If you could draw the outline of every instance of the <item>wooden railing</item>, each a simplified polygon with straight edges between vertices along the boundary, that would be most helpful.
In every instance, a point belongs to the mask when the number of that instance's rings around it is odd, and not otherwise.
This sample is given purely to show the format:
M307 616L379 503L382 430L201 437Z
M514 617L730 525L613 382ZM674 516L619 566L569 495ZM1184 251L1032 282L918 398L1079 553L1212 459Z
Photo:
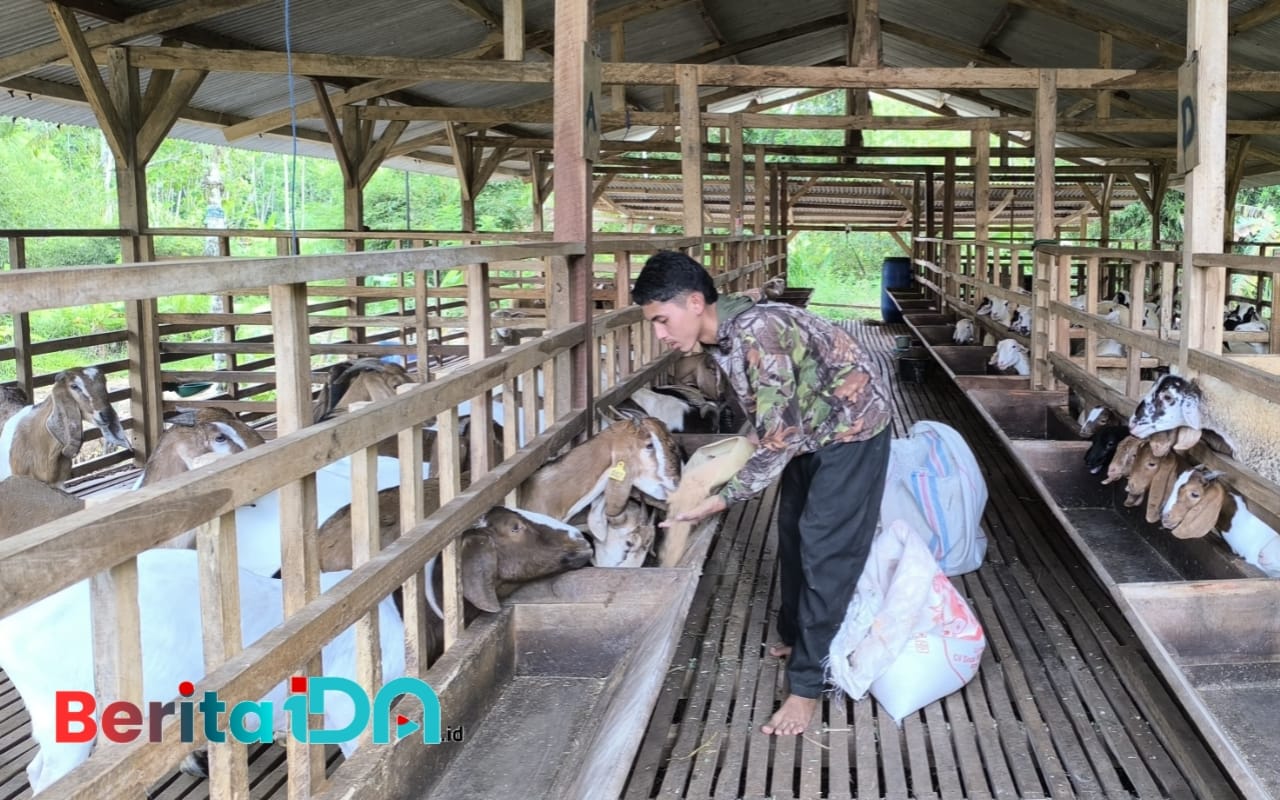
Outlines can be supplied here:
M1035 249L1033 332L1029 338L1012 333L982 317L976 318L981 328L999 338L1016 338L1031 349L1032 362L1031 386L1048 388L1061 381L1090 402L1101 402L1124 414L1130 414L1151 383L1142 372L1160 365L1177 365L1184 374L1210 376L1266 400L1280 397L1280 376L1259 366L1270 366L1276 357L1220 353L1214 348L1182 348L1174 310L1181 299L1183 254L1176 251L1041 245ZM1005 243L930 239L917 241L917 282L936 293L943 305L971 318L980 298L995 297L1027 303L1028 296L1012 287L1023 269L1022 246ZM1225 474L1233 487L1249 500L1251 509L1271 525L1280 529L1280 486L1239 461L1219 453L1201 443L1190 452L1191 457ZM1280 270L1277 257L1208 254L1193 256L1194 269L1224 269L1224 275L1243 274L1264 275L1269 283ZM1226 343L1265 343L1273 354L1280 354L1280 331L1273 321L1268 332L1222 331L1220 315L1205 329ZM1098 303L1122 289L1131 299L1129 325L1117 325L1098 312ZM1098 356L1097 342L1106 337L1125 346L1124 357ZM1144 301L1157 297L1159 309L1157 328L1144 329ZM1211 298L1197 298L1208 315L1218 315L1223 303ZM1074 308L1071 299L1084 295L1085 309ZM1083 340L1083 348L1072 349L1072 343ZM1270 309L1269 299L1257 304Z
M150 302L171 294L233 294L256 290L270 297L270 311L240 319L170 319L164 325L246 325L268 320L274 337L254 346L274 362L276 439L0 542L0 616L6 616L83 579L94 581L94 627L119 632L109 648L94 648L98 686L122 700L141 702L142 663L137 585L137 554L198 526L200 591L206 609L204 635L209 671L196 685L197 697L210 690L227 702L257 699L295 671L318 675L320 648L340 632L375 615L380 600L403 588L408 674L421 677L428 666L423 565L442 554L446 643L451 646L463 628L457 547L458 535L478 516L505 499L553 454L595 425L595 411L665 373L675 354L661 353L637 307L620 308L490 355L487 314L467 316L470 363L443 376L402 387L399 395L313 426L310 422L313 344L311 282L462 269L474 280L465 302L489 307L487 265L570 258L586 252L582 243L533 243L250 259L224 259L20 271L0 276L0 312L17 314L68 305L129 301ZM398 439L402 493L400 538L380 551L374 514L351 514L355 572L323 595L318 593L314 505L316 471L340 458L352 456L352 507L376 508L377 487L371 473L378 441ZM286 620L264 637L238 652L239 598L234 510L273 489L280 492L283 586ZM187 753L204 743L199 728L194 742L180 742L178 719L169 719L159 741L98 748L94 757L47 791L48 798L98 798L137 794L169 771ZM627 238L610 242L615 274L630 273L639 254L663 247L689 247L712 264L719 285L730 290L758 286L778 268L780 238L698 239ZM504 425L503 457L494 465L474 446L470 484L463 488L457 437L459 404L467 402L483 420L493 391L502 388L505 417L536 436L520 447L516 424ZM247 755L243 745L223 742L210 750L214 796L248 796ZM439 426L440 455L432 470L440 479L440 508L426 515L421 490L422 424L434 418ZM592 408L573 408L569 371L574 347L589 348L597 390ZM305 745L289 740L290 780L318 784L324 773ZM372 664L379 644L375 625L361 624L356 629L359 663ZM417 332L432 326L423 304L412 309ZM360 678L367 690L381 682L376 670L364 668ZM540 406L533 388L541 377L546 392ZM261 380L253 374L227 378L232 382ZM477 424L472 431L482 438L488 424ZM423 366L430 351L416 351Z

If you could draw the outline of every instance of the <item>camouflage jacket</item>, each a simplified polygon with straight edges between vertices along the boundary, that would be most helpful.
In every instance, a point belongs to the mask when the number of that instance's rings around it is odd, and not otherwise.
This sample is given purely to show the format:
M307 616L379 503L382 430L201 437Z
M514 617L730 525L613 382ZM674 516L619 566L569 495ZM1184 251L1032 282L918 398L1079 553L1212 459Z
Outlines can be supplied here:
M742 500L760 492L778 479L792 456L815 451L831 443L864 441L886 429L892 417L888 391L867 354L844 329L795 306L778 303L755 304L750 298L737 295L722 297L717 304L718 344L707 348L728 379L746 411L753 418L760 442L756 452L720 493L728 504Z

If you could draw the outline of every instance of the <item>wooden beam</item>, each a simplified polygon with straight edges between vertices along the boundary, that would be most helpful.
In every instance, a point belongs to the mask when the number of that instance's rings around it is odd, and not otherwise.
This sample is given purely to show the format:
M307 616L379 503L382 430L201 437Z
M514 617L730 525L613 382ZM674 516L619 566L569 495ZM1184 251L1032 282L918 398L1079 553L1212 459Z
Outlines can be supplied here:
M1008 0L1013 4L1031 9L1098 33L1108 33L1116 38L1139 48L1155 52L1176 63L1183 61L1184 49L1182 44L1155 35L1114 18L1092 12L1066 0Z
M524 0L503 0L503 14L504 60L523 61L525 56L525 29Z
M974 194L975 238L988 239L989 209L989 195L990 131L981 128L973 130L971 138L974 155L972 161L974 173Z
M47 6L60 37L68 53L86 99L93 111L105 138L118 163L127 163L132 161L131 155L133 151L126 128L99 72L95 60L75 17L74 12L55 2L48 2Z
M855 17L852 43L856 66L864 68L877 68L883 63L879 6L879 0L853 0Z
M995 43L1012 19L1014 12L1014 7L1006 2L999 11L978 45L979 49L989 53L994 49Z
M472 168L472 154L469 142L458 132L456 123L449 123L446 128L449 144L453 155L463 200L474 200L472 193L472 179L474 175Z
M140 67L167 69L193 67L215 71L240 73L330 75L373 78L417 78L417 83L436 81L515 83L551 83L551 64L477 61L460 58L436 59L420 59L385 56L339 55L293 52L292 65L284 52L211 49L149 47L131 47L130 61Z
M1234 228L1238 195L1251 138L1247 136L1237 138L1228 144L1228 150L1226 162L1225 196L1224 233L1224 250L1226 244L1234 240Z
M398 121L391 121L372 147L368 148L358 168L359 181L361 186L365 186L387 157L387 154L395 144L408 126L408 122Z
M625 39L624 24L615 22L610 29L610 42L611 46L610 59L615 62L625 62ZM611 98L610 109L615 112L625 111L626 107L625 86L616 83L611 89Z
M332 107L328 101L328 97L323 84L320 80L312 78L311 82L321 109L323 119L339 165L343 174L345 186L353 187L358 185L358 174L345 138L340 128Z
M735 115L731 120L729 132L730 155L729 159L730 171L729 179L730 205L730 234L736 236L741 235L744 227L745 173L743 129L739 118Z
M1077 181L1077 184L1085 195L1087 199L1095 210L1100 214L1106 213L1103 203L1084 181Z
M1147 209L1149 213L1154 213L1153 199L1134 172L1125 173L1125 178L1133 188Z
M483 23L485 27L491 30L503 30L503 23L477 0L447 0L448 3L466 12Z
M144 163L149 161L207 76L206 72L194 70L182 70L169 84L148 111L145 111L145 119L137 135L138 159ZM147 98L152 97L149 84ZM149 105L144 101L144 110ZM171 72L163 73L172 76Z
M158 34L208 19L263 4L268 0L181 0L169 5L132 15L126 21L94 28L84 33L85 45L91 49L145 36ZM0 58L0 81L25 74L67 56L70 52L64 42L47 44Z
M1280 15L1280 0L1269 0L1261 5L1247 12L1240 14L1230 22L1228 29L1229 36L1233 36L1247 31L1271 21Z
M618 176L617 172L604 175L600 180L595 182L592 194L592 199L593 205L600 202L609 186Z
M502 144L495 147L490 152L476 168L474 180L473 194L478 197L510 149L509 145Z
M1110 69L1113 65L1114 38L1110 32L1099 32L1099 50L1098 67L1104 69ZM1101 88L1097 94L1096 104L1097 110L1095 115L1097 119L1108 119L1111 114L1111 92Z

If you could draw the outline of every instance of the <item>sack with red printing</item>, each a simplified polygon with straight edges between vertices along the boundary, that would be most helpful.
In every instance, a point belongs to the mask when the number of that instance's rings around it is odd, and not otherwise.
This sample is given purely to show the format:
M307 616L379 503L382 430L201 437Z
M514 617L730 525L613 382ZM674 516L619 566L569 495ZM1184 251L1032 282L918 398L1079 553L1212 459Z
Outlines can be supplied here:
M977 672L986 641L982 628L966 601L947 578L924 541L901 520L894 520L878 533L842 625L833 640L827 662L828 680L854 699L861 699L869 691L896 721L963 687Z

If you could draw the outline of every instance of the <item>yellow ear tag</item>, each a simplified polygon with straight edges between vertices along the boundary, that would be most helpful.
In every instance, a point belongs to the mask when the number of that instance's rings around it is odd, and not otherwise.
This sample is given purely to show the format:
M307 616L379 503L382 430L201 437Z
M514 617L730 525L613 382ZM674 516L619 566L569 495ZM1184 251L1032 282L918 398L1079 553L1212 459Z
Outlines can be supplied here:
M614 467L609 470L607 474L609 479L613 481L623 481L626 477L625 465L623 461L619 461Z

